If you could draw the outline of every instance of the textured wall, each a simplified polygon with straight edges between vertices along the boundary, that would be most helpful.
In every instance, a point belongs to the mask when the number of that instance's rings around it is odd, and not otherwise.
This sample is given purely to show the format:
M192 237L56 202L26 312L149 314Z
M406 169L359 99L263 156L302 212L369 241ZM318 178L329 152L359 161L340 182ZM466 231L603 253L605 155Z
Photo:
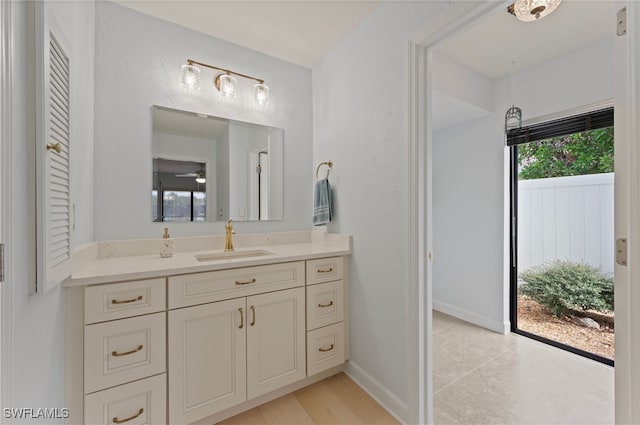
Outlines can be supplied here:
M157 105L283 128L285 165L284 174L284 220L258 223L239 223L236 230L243 233L308 229L311 223L313 166L312 155L311 71L262 54L131 10L109 2L97 2L96 9L95 163L95 240L161 237L163 224L151 222L149 215L149 196L151 185L151 105ZM264 78L271 89L271 101L265 110L259 110L253 106L251 95L252 85L249 80L239 79L239 95L235 101L221 101L212 84L215 73L203 69L201 76L202 91L197 94L185 93L180 84L181 66L189 58ZM212 234L222 234L224 222L171 224L171 235L178 236ZM243 101L245 93L249 101Z
M362 383L398 415L406 418L407 388L407 373L418 373L407 369L408 245L407 221L409 216L408 193L408 40L412 33L440 11L444 4L436 2L388 2L381 5L313 70L314 130L314 163L333 159L334 164L330 180L335 191L336 220L327 226L329 231L353 234L354 250L350 264L350 316L351 370L356 372Z

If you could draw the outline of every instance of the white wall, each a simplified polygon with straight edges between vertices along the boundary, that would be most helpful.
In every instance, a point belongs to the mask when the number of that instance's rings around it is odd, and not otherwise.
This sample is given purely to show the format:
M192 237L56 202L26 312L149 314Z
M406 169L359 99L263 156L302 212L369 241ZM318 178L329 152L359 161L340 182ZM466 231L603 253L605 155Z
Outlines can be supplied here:
M353 234L354 250L350 263L350 373L394 412L406 419L407 387L407 373L418 373L407 366L408 259L408 237L406 224L408 219L408 133L408 37L445 6L440 2L384 2L313 70L314 152L314 165L326 160L334 160L330 179L335 195L335 220L327 226L328 231Z
M489 78L456 60L450 56L440 51L436 50L432 53L434 62L432 81L435 89L450 96L481 109L491 112L494 106L493 97L493 81Z
M504 233L504 183L505 179L504 114L513 103L522 108L524 120L604 101L613 97L613 39L606 39L522 71L514 76L513 93L509 94L509 77L495 81L494 90L495 111L490 116L435 132L433 150L434 284L433 289L434 307L497 331L508 330L507 303L505 292Z
M432 103L439 107L432 109L432 125L434 130L439 130L446 127L488 116L493 110L494 105L493 92L493 80L479 73L466 65L461 63L439 50L434 50L432 55L433 61L432 72Z
M3 370L3 380L10 380L9 396L11 405L5 407L64 407L64 342L63 338L64 316L63 290L58 288L46 294L28 295L28 287L33 284L33 274L30 262L33 255L26 237L33 225L28 215L27 195L33 192L30 182L33 171L33 158L30 151L29 129L34 128L26 104L28 89L34 84L26 75L29 48L26 43L28 32L26 14L26 2L11 2L14 13L14 52L12 89L14 101L13 118L13 191L11 203L11 230L12 246L7 247L10 280L2 285L11 285L12 333L13 345L5 348L11 354L12 370ZM47 2L70 44L71 68L71 139L72 159L71 180L73 200L76 209L75 228L72 233L72 243L76 247L93 239L92 177L93 103L93 58L94 2ZM42 424L56 422L39 420ZM32 418L23 423L34 423Z
M466 313L462 318L496 330L502 330L503 251L503 162L502 107L488 117L453 127L434 133L433 154L433 298L434 308L459 316L462 313L443 308L449 305Z
M312 146L311 71L242 47L153 18L106 1L96 3L95 178L95 240L160 237L163 223L152 223L149 215L148 200L151 183L151 105L157 105L283 128L285 141L284 190L285 194L284 221L239 224L235 230L242 233L308 229L311 221L312 199ZM271 102L264 111L253 107L251 99L243 103L243 90L235 101L220 101L211 82L216 74L203 68L201 77L202 91L198 94L187 94L180 85L181 67L188 58L263 78L271 88ZM207 223L177 223L171 225L171 234L175 236L211 234L223 234L223 222ZM239 88L250 91L252 85L248 80L238 79Z

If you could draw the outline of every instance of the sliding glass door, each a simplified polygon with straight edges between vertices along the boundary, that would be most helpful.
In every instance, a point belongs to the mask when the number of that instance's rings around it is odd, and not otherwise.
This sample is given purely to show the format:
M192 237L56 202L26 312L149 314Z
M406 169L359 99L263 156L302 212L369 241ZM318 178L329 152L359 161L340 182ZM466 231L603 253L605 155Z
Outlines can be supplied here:
M545 122L508 132L508 141L511 151L511 320L513 331L612 365L615 355L614 347L613 278L614 257L613 128L613 109L606 109L559 120Z

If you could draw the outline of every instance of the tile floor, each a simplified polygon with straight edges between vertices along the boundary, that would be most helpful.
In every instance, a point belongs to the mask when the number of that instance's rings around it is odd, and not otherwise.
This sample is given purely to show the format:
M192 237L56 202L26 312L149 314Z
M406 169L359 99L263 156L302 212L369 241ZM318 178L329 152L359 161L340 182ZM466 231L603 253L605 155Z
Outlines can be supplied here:
M439 312L433 311L434 380L434 421L436 425L463 424L572 424L589 425L614 423L614 373L613 368L515 334L500 335Z

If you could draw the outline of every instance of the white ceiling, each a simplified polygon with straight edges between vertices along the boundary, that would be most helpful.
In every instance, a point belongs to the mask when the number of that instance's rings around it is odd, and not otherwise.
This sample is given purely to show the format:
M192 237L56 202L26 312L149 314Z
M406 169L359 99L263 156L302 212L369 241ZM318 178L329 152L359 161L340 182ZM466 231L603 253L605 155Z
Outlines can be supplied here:
M292 63L310 68L315 65L377 7L380 1L335 1L331 0L311 1L225 1L211 0L207 1L115 0L119 4L155 17L178 24L280 59Z
M187 0L114 0L119 4L136 10L286 61L306 67L313 67L379 5L381 1L307 0L272 1L268 0L249 1ZM521 23L502 6L464 32L446 40L437 47L448 55L491 79L499 78L569 52L606 37L613 37L615 32L615 2L608 0L563 0L555 12L537 22ZM463 108L460 101L436 94L443 111L451 110L458 121L468 115L470 120L484 112L472 108ZM453 124L452 118L443 112L439 120L441 127ZM191 130L198 134L200 126L196 124Z
M442 43L438 48L450 56L492 79L502 77L514 71L521 70L589 44L603 38L615 36L615 5L614 1L564 0L553 13L538 21L525 23L521 22L501 8L481 22L475 25L465 32Z
M313 67L379 5L381 1L305 0L270 1L168 0L114 0L119 4L133 9L286 61L306 67ZM568 52L602 38L614 35L615 3L610 0L564 0L552 14L537 22L523 23L501 8L465 32L442 43L439 47L449 55L490 78L498 78Z

